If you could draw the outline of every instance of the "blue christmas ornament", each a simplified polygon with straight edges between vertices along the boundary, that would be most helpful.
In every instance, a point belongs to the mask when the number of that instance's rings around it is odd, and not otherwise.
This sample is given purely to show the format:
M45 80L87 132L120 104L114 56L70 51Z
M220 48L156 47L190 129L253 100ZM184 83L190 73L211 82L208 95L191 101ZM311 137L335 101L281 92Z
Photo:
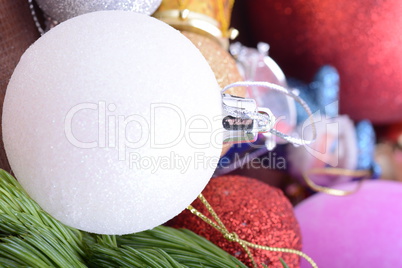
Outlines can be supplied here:
M381 175L381 170L378 164L374 160L374 154L376 138L372 124L367 120L359 121L354 127L351 120L346 116L340 116L338 106L340 78L337 70L333 67L328 65L321 67L310 84L305 84L296 80L289 80L288 84L298 92L300 97L306 101L315 115L315 119L318 129L318 136L315 144L309 145L310 149L317 150L326 144L325 154L317 155L314 156L304 148L295 148L289 144L288 154L287 158L291 165L291 173L297 177L301 177L304 173L314 169L323 167L330 169L334 167L346 170L367 170L371 172L371 178L377 178ZM350 180L347 176L341 175L337 177L321 175L315 177L319 185L330 186ZM306 113L297 104L297 121L300 132L307 117ZM336 166L329 162L330 155L338 155L338 160ZM338 124L339 129L331 133L328 128L334 123Z
M375 162L373 158L375 150L375 143L376 137L374 129L370 121L364 120L357 123L355 129L356 127L356 137L358 149L358 159L356 169L361 170L371 170L374 178L379 178L381 174L381 169L379 165Z
M356 132L357 144L359 152L358 156L357 169L370 169L372 164L372 156L374 153L375 139L375 135L374 130L371 123L367 120L363 120L356 124Z
M291 79L288 82L289 86L293 88L299 92L299 96L306 101L313 113L318 111L327 117L336 117L338 114L339 85L340 78L337 71L333 66L326 65L321 67L310 84L305 84L297 80ZM297 123L299 124L303 122L307 119L307 115L299 104L296 106L297 112Z

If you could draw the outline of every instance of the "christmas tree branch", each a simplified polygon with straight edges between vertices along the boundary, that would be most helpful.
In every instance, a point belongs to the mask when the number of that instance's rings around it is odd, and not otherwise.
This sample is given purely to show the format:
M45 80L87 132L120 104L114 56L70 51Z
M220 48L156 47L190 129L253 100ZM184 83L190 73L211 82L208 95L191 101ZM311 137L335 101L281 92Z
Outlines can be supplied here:
M178 230L168 227L160 226L154 229L135 234L122 236L113 236L89 234L64 225L42 210L27 194L14 178L5 171L0 170L0 267L75 267L131 267L174 268L200 267L221 268L246 267L243 263L205 239L187 230Z

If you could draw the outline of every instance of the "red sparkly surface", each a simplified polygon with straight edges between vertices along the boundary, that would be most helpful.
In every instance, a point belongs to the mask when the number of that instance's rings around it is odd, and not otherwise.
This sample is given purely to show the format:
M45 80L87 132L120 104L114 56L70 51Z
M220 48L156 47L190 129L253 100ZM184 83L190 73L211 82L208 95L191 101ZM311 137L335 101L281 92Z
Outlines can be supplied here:
M330 64L337 68L341 76L340 108L342 113L346 113L356 120L369 119L376 123L381 124L402 121L402 51L402 0L358 0L354 1L342 0L254 0L246 2L248 27L254 40L268 42L271 47L270 54L279 64L287 76L295 77L309 81L320 66Z
M281 190L272 187L257 180L240 176L223 176L212 179L203 192L203 194L221 219L229 231L237 233L239 238L256 244L274 247L280 247L291 248L301 250L301 239L299 226L295 218L291 204L284 195ZM177 228L187 228L204 237L236 257L251 267L251 262L242 248L236 243L227 241L220 233L187 210L186 210L167 224ZM271 268L284 267L280 264L279 257L282 257L290 267L299 267L299 257L295 255L287 253L281 253L250 249L257 263L263 263L267 265ZM200 201L196 200L192 205L204 214L210 217L206 209Z

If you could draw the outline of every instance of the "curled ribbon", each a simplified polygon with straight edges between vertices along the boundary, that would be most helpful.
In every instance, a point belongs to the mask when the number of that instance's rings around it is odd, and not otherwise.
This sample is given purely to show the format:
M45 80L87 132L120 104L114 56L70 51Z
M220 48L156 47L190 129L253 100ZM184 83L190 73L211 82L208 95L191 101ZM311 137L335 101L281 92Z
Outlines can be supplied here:
M317 264L306 254L300 251L293 249L272 247L255 244L249 242L241 239L239 237L235 232L231 233L222 222L212 207L202 194L197 197L204 205L212 216L216 222L215 222L200 212L191 205L186 208L192 213L217 230L229 241L238 243L245 251L249 257L252 263L254 268L258 268L253 256L249 248L253 248L263 250L278 252L288 253L295 254L304 258L310 263L313 268L318 268Z

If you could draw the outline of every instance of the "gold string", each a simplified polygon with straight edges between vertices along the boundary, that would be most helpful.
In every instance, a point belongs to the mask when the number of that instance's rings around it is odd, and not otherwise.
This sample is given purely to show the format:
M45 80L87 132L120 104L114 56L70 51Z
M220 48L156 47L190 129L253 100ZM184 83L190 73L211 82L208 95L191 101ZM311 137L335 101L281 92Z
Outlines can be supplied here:
M212 207L201 193L198 197L201 202L202 202L216 222L215 222L206 216L190 205L187 209L192 213L217 230L229 241L238 243L245 251L249 257L252 263L254 268L258 268L253 256L249 248L278 252L289 253L295 254L304 258L310 263L313 268L318 268L317 264L306 254L300 251L294 249L273 247L265 246L260 245L251 243L247 241L240 239L236 233L230 233L226 227L222 222Z
M342 190L318 185L312 181L309 175L318 175L341 176L348 176L358 178L356 177L361 177L366 178L371 176L372 174L370 170L352 170L337 168L315 168L303 173L303 177L308 186L315 191L325 193L330 195L339 196L346 196L354 193L358 191L361 187L365 179L360 180L357 185L355 189L351 190Z

